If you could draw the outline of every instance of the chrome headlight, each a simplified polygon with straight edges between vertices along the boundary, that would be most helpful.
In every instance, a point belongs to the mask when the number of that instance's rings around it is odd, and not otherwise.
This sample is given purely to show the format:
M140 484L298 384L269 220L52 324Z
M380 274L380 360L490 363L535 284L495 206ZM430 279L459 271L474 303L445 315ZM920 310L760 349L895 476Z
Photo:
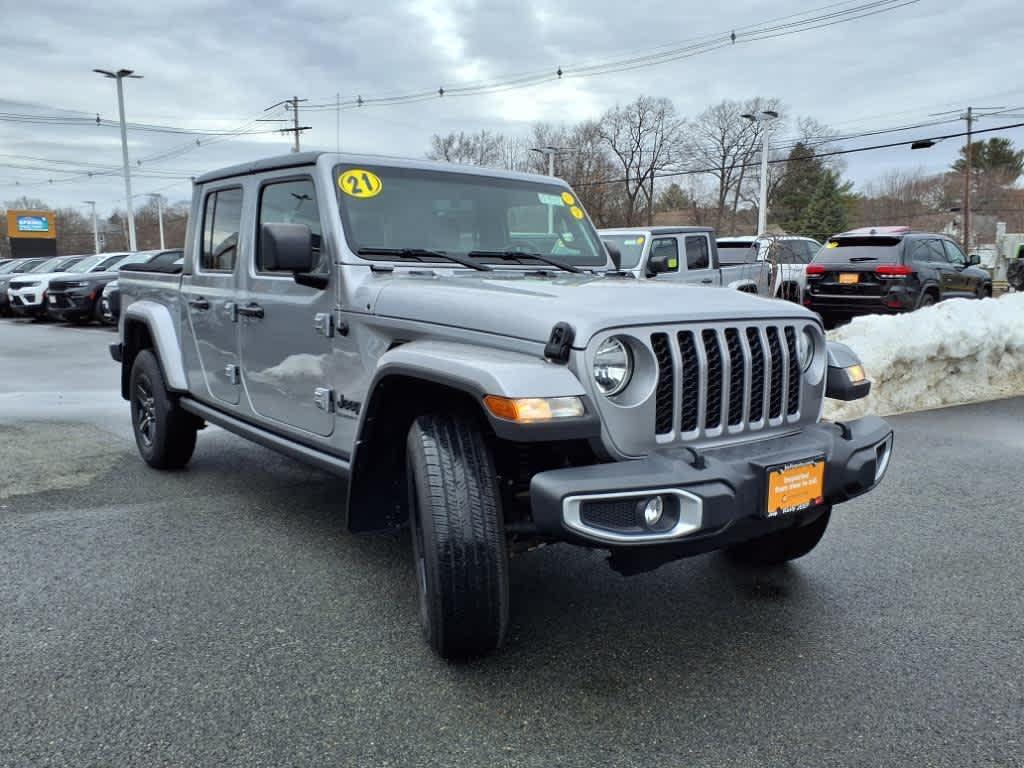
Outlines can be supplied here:
M815 348L815 338L809 328L804 328L797 338L797 355L802 371L807 371L813 361Z
M625 342L616 337L610 337L600 344L595 354L593 366L593 374L595 382L600 392L606 396L613 396L623 391L629 383L634 368L632 353Z

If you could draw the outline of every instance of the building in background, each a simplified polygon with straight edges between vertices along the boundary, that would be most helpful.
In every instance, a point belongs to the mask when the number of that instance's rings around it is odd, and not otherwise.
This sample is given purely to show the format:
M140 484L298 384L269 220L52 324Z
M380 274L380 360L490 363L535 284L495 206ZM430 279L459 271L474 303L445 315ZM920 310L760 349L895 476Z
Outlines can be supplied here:
M57 255L57 224L55 212L43 210L7 210L7 232L10 243L11 256L15 258L34 257L51 257Z

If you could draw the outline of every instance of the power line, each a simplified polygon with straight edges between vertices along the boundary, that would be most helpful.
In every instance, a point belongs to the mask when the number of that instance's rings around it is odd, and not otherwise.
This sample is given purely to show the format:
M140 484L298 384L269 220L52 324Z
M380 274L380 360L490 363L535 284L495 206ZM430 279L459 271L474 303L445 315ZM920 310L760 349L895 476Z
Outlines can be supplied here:
M589 77L633 70L687 58L734 45L782 37L844 23L915 4L921 0L877 0L852 4L848 0L808 11L699 38L640 56L633 56L590 64L552 68L467 84L419 90L403 94L356 98L338 105L337 100L306 106L312 110L329 110L356 109L366 106L381 106L413 103L437 98L478 95L529 87L558 80Z
M825 157L843 155L903 146L907 146L920 141L938 141L966 136L968 132L961 132L862 147L850 148L817 153L807 158L778 158L769 160L770 165L798 161L808 161ZM687 169L654 174L654 179L670 178L746 168L756 167L759 163L739 163L734 166ZM578 188L626 183L627 179L617 178L578 183L573 186ZM977 134L1001 131L1017 128L1024 127L1024 122L973 131L973 134Z

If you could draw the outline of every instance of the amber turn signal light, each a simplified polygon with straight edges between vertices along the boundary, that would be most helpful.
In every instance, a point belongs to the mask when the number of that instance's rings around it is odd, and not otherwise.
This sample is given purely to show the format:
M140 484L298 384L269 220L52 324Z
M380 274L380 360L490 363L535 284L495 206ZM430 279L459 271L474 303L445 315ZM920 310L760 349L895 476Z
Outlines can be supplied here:
M484 398L484 403L492 415L506 420L524 423L583 416L584 410L582 400L576 396L547 398L509 398L487 394Z

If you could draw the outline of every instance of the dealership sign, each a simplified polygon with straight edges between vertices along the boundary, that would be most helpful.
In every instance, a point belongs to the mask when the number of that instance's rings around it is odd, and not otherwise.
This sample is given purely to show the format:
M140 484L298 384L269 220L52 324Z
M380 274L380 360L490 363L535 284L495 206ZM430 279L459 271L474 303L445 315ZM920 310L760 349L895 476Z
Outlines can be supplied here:
M16 218L17 223L16 228L18 232L49 232L49 220L42 216L35 216L23 215Z

